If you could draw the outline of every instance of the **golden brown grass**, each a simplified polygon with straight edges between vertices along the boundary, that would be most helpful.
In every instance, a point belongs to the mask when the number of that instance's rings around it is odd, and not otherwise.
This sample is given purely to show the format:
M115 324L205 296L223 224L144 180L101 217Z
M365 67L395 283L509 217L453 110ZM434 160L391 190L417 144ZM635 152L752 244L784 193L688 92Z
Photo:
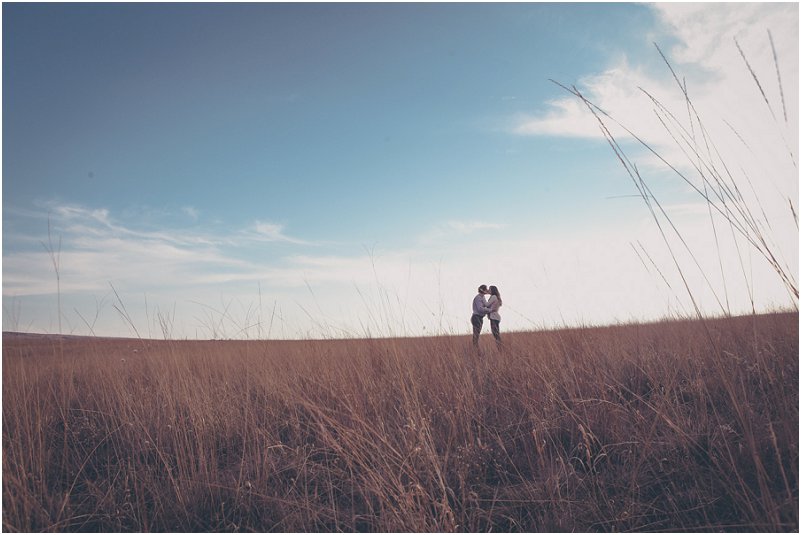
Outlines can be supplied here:
M7 531L569 531L798 530L798 314L792 313L726 319L507 334L507 352L496 353L489 338L483 358L472 355L468 337L409 339L276 342L212 342L81 339L3 335L3 529Z

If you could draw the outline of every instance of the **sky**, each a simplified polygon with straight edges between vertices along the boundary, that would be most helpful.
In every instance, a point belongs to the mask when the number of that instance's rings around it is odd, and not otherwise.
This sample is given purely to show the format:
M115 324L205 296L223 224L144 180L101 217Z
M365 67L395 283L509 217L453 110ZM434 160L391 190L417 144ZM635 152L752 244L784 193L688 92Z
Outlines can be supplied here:
M191 338L321 338L469 333L470 304L479 284L495 284L503 295L502 331L652 320L679 316L733 314L797 307L798 241L798 4L573 3L479 4L2 4L3 134L2 138L3 330L107 336ZM570 88L598 107L596 115Z

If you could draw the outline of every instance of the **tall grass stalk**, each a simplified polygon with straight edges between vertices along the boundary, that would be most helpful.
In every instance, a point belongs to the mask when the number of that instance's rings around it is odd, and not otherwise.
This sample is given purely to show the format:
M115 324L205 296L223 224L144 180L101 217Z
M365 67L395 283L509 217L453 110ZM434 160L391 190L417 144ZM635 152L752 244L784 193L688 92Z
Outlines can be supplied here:
M63 334L62 327L61 288L60 284L61 274L60 268L61 246L61 237L59 236L57 248L53 243L50 218L48 215L48 243L41 242L50 259L53 267L56 280L57 298L58 331L59 335Z
M723 314L730 314L725 278L723 282L725 297L721 298L688 242L626 151L613 133L610 125L614 124L660 161L677 177L690 187L707 206L717 249L720 252L719 237L713 217L720 217L729 226L743 275L748 279L738 238L742 239L756 252L765 259L782 282L797 309L799 293L796 274L782 258L782 252L772 238L772 230L770 220L748 174L743 177L754 196L752 200L747 200L742 193L742 188L721 156L689 94L686 83L682 83L670 63L656 44L655 47L672 75L685 103L688 119L686 125L658 99L641 87L640 91L654 104L654 112L666 132L684 155L694 175L690 175L679 163L669 161L649 143L591 101L576 86L569 87L554 81L558 85L582 101L598 123L605 139L629 176L655 222L698 317L703 316L694 294L699 288L691 288L685 273L687 268L680 263L677 252L668 237L674 237L700 273ZM774 118L773 110L757 77L738 44L742 56ZM793 168L797 170L794 153L788 149ZM797 216L790 198L789 206L796 223ZM733 129L738 138L747 146L741 135ZM718 259L723 277L722 260L719 253ZM749 293L753 308L753 295ZM749 292L751 285L746 281Z

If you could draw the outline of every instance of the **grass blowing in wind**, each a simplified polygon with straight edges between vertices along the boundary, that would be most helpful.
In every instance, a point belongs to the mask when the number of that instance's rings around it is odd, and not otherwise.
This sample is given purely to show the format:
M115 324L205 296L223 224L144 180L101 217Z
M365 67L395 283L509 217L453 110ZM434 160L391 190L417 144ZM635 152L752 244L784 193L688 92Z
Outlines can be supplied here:
M468 336L367 340L199 342L68 338L59 353L48 337L4 336L3 397L3 528L7 531L349 531L414 532L441 531L688 531L748 530L792 532L798 530L798 314L773 314L705 321L668 321L656 324L504 334L504 350L475 359ZM725 359L709 349L710 336Z

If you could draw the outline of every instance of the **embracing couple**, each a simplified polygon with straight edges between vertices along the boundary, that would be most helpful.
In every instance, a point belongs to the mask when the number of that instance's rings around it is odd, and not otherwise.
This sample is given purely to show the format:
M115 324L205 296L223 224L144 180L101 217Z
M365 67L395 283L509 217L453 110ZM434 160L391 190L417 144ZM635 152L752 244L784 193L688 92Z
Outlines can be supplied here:
M501 348L501 343L500 330L499 326L501 318L498 311L502 304L502 300L499 292L497 286L490 286L482 285L478 287L478 292L473 301L471 322L473 329L473 344L477 349L480 334L483 326L483 319L485 315L489 315L492 333L496 341L498 348Z

